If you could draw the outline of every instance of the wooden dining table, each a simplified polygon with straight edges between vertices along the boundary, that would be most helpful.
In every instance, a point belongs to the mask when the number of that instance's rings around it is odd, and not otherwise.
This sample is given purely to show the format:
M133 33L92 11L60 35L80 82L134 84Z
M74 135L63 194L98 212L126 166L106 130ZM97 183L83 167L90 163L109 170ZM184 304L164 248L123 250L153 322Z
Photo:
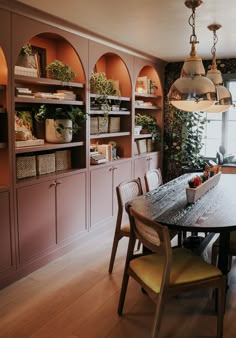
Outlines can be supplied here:
M154 190L136 198L126 204L126 211L131 206L147 217L167 226L171 230L189 232L202 232L208 235L204 238L205 243L209 243L209 237L212 238L214 234L219 233L219 251L218 266L221 270L223 274L227 275L228 271L228 255L230 232L236 230L236 175L232 174L222 174L218 184L207 192L193 204L188 204L186 196L186 188L191 177L198 175L200 173L194 173L190 174L185 174L165 184Z

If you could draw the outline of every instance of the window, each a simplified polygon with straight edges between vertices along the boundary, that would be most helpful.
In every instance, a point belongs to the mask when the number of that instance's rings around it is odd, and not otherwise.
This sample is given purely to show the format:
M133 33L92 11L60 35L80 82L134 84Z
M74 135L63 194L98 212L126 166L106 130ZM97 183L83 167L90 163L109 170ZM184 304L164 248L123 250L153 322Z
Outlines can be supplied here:
M232 154L236 155L236 107L232 106L228 111L221 113L202 113L205 114L206 121L203 136L203 146L201 150L201 154L205 157L210 158L216 158L216 152L219 151L219 146L222 145L225 149L227 154ZM233 99L233 103L236 104L236 75L235 79L231 79L226 82L226 84L230 91Z

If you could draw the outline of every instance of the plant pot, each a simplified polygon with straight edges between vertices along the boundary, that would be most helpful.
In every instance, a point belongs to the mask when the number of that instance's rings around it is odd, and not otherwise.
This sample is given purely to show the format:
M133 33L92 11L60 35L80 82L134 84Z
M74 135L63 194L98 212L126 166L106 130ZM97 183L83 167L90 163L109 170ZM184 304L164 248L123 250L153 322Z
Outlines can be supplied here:
M140 134L149 134L150 133L147 128L142 128L140 132Z
M35 135L37 139L45 139L45 122L43 121L35 121Z
M52 119L46 119L46 141L50 143L67 143L71 142L72 138L72 121L68 119L60 119L56 120Z

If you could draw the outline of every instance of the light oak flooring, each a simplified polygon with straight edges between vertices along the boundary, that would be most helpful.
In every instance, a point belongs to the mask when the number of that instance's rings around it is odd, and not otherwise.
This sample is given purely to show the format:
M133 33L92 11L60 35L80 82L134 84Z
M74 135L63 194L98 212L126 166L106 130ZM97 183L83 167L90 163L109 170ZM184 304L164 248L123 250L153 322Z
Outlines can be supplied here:
M140 287L131 279L129 285L124 310L124 314L121 318L117 314L117 307L123 270L124 259L127 246L127 239L123 239L120 243L113 273L112 275L107 274L113 236L113 227L104 227L98 232L92 232L84 238L83 243L71 252L0 291L0 338L149 338L154 310L154 305L147 296L142 293ZM216 337L216 319L213 303L207 291L188 294L184 294L177 298L169 299L165 309L159 338L205 338ZM230 288L227 295L227 304L224 325L224 338L236 338L236 265L234 265L230 277Z

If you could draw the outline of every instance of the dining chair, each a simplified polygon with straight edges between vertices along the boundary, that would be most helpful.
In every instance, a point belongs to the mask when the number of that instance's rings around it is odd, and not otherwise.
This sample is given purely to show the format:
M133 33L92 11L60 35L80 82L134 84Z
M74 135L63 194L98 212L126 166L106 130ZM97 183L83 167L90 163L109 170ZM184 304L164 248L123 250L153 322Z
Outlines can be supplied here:
M230 271L231 270L232 260L235 255L236 257L236 231L232 231L230 234L229 248L228 265L228 271ZM214 241L212 245L211 258L211 264L216 265L219 251L219 235L218 238Z
M162 175L160 169L150 169L145 173L144 178L146 189L147 192L149 192L157 188L161 185L163 184Z
M145 217L136 210L130 207L129 212L131 230L120 296L118 308L118 314L122 315L123 309L129 278L130 276L139 283L144 291L154 301L156 305L153 324L150 336L150 338L157 338L160 330L161 320L165 303L168 296L178 295L184 291L194 291L201 288L217 288L217 338L222 338L223 334L223 326L225 299L225 277L218 268L204 261L203 258L184 248L171 248L170 238L168 228L152 220ZM134 249L135 240L137 237L143 245L149 249L151 253L145 255L135 254Z
M109 273L112 273L116 254L118 246L119 241L124 237L130 237L130 226L129 222L123 222L124 219L125 207L126 202L130 201L135 198L143 194L142 186L140 178L138 178L121 182L116 188L117 197L118 205L118 210L115 230L111 255L110 259L109 268ZM138 249L140 248L140 244L138 242Z

